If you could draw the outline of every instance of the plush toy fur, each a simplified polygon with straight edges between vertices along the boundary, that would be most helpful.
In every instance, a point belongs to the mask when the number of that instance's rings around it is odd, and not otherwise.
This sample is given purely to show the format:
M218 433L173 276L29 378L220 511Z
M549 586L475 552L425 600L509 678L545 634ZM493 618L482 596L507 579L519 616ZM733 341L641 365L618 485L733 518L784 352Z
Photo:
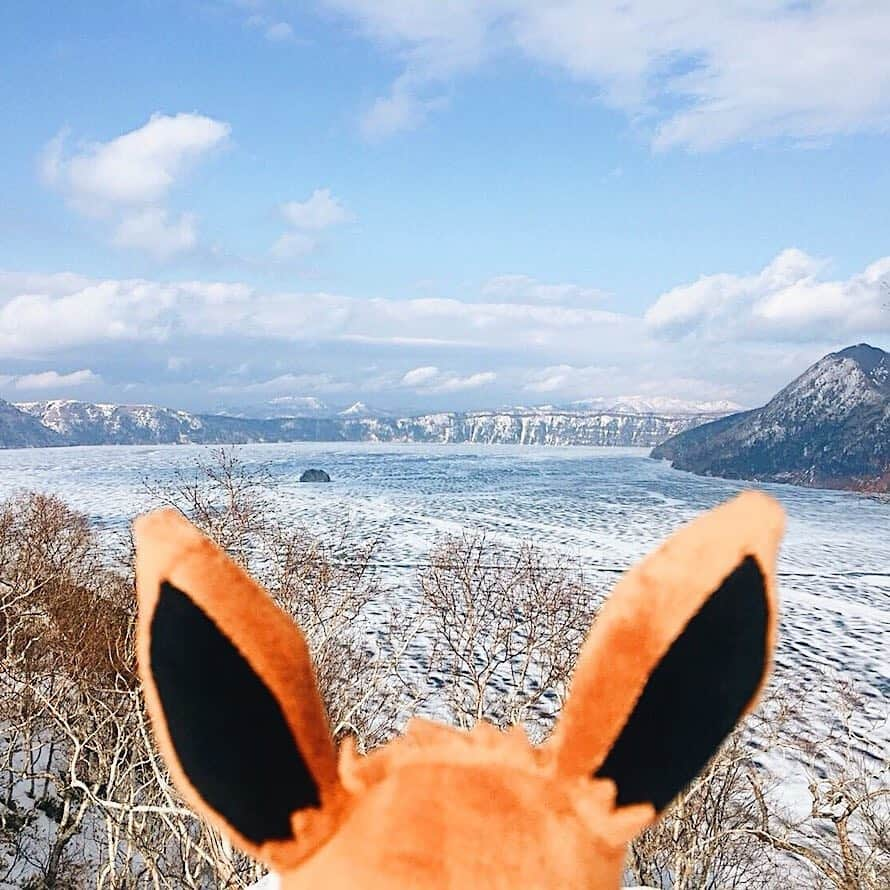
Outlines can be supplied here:
M548 742L533 748L520 728L503 733L483 722L469 733L422 720L411 721L402 737L364 757L347 742L335 751L304 638L298 628L240 568L175 511L163 510L137 519L138 655L148 710L173 779L190 804L241 848L281 874L283 890L361 888L368 890L463 888L618 888L627 844L694 778L741 716L754 705L768 671L776 627L775 561L783 526L782 508L764 494L746 493L688 524L620 580L585 641L562 716Z

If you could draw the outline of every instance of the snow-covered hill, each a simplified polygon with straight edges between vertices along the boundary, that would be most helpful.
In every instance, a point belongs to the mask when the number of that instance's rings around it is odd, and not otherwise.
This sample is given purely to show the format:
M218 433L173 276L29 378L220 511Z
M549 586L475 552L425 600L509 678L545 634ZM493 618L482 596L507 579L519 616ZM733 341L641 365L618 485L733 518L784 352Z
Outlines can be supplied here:
M63 439L52 429L43 424L39 419L22 410L20 406L16 406L0 399L0 444L6 448L29 447L41 447L64 444Z
M64 439L65 444L127 444L190 441L201 434L202 423L199 417L185 412L145 405L128 405L98 404L68 400L51 400L53 401L20 403L16 407L39 420L43 425Z
M370 407L363 402L359 401L338 412L338 416L345 418L357 419L362 418L377 418L391 416L384 412Z
M715 415L665 415L547 409L518 409L510 411L482 411L459 413L447 412L397 420L391 423L381 422L375 431L382 440L421 442L558 445L634 446L649 447L676 433L711 419Z
M672 438L657 447L651 456L670 460L675 467L701 474L829 487L890 491L890 353L863 343L823 357L761 408L725 417Z

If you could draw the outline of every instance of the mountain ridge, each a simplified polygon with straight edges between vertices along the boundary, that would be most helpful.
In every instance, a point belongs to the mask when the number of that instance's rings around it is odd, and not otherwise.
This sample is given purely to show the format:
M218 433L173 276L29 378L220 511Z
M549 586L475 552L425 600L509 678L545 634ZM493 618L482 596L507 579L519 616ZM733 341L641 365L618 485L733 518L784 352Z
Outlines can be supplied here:
M761 408L729 415L673 436L655 447L651 457L669 460L675 468L706 475L762 481L783 482L807 486L885 492L890 490L890 353L863 342L824 356L793 380Z
M652 414L543 408L519 408L496 411L437 412L404 417L388 416L380 412L348 411L333 416L256 418L219 414L201 414L149 405L120 405L59 399L8 405L26 419L21 422L30 434L0 436L0 447L26 447L32 438L35 444L68 445L129 444L240 444L256 442L351 441L571 445L605 445L650 447L676 433L719 416L715 414ZM38 442L37 431L42 429L43 443Z

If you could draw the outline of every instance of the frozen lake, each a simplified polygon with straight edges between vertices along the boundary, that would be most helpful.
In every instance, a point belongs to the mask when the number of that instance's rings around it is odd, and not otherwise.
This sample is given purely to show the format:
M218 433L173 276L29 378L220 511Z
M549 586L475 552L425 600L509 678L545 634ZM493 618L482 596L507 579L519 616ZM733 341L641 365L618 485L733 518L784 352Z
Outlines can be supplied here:
M510 541L533 540L548 550L573 558L591 578L612 582L602 571L626 567L685 521L746 487L743 483L695 477L648 458L646 450L628 449L299 443L239 446L237 455L246 464L267 467L275 481L275 498L293 522L317 528L348 511L361 533L383 536L378 558L395 595L439 534L473 530ZM812 692L813 714L830 707L822 693L833 676L854 681L865 697L865 717L887 717L890 676L890 503L853 494L764 484L785 506L789 524L780 563L781 629L776 675ZM188 469L209 450L196 446L114 446L0 451L0 495L30 488L54 494L106 525L121 526L153 502L142 480L168 480L177 469ZM299 474L311 465L327 469L334 481L328 485L299 485Z

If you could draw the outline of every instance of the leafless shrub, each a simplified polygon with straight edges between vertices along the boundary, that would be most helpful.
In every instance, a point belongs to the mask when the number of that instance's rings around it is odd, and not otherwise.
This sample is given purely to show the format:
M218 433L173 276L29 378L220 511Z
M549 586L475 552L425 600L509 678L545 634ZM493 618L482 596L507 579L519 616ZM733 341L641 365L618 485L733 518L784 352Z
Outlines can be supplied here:
M803 695L786 687L773 687L756 713L732 735L689 789L676 801L657 825L642 834L631 846L628 867L629 878L649 886L664 888L756 888L778 886L803 890L818 888L874 890L888 886L890 871L890 772L886 756L875 757L873 741L866 740L854 717L862 713L858 697L847 685L835 687L837 721L832 727L815 728L806 723ZM807 776L808 806L791 814L787 797L788 776L795 773ZM781 776L761 751L784 759Z
M0 880L56 887L73 880L74 863L84 861L72 852L84 827L90 803L73 769L79 759L94 782L104 746L89 750L85 739L101 737L117 714L106 690L136 697L136 684L132 661L132 585L102 566L96 538L86 519L52 497L36 494L17 497L0 506L0 645L4 655L0 681L0 729L6 742L0 771L3 799L0 814L7 836L7 862L0 866ZM10 837L10 825L18 827Z
M383 636L387 637L386 609L380 604L381 590L372 565L379 541L360 538L347 520L321 541L304 530L287 528L281 524L270 525L263 543L268 556L261 576L278 603L297 621L307 638L335 740L351 734L362 752L390 738L396 729L398 688L392 679L401 650L381 643L368 615L371 606L382 612Z
M483 719L502 727L524 722L533 736L543 736L562 704L575 659L591 622L593 595L579 575L564 564L548 565L542 552L528 544L512 550L478 535L444 539L431 553L428 566L420 572L421 608L429 641L429 675L450 721L465 728Z
M240 459L237 449L224 447L211 450L209 458L199 457L189 470L177 469L171 479L162 481L147 479L144 484L158 506L168 506L178 510L242 565L249 566L258 541L268 529L272 516L270 497L271 475L264 466L248 466Z
M756 771L752 750L746 743L744 730L737 730L728 739L706 768L671 807L657 824L644 832L630 845L628 870L631 881L666 890L715 890L719 888L762 888L777 880L783 869L782 857L769 857L749 831L756 818L756 802L749 780L752 770Z
M881 727L864 722L861 696L850 684L834 681L834 722L806 736L797 733L779 741L806 777L807 805L806 811L793 813L765 787L762 774L752 772L749 779L757 806L751 832L766 848L780 853L796 862L810 887L823 887L835 890L876 890L890 886L890 754L886 749L876 751L875 740L882 737Z

